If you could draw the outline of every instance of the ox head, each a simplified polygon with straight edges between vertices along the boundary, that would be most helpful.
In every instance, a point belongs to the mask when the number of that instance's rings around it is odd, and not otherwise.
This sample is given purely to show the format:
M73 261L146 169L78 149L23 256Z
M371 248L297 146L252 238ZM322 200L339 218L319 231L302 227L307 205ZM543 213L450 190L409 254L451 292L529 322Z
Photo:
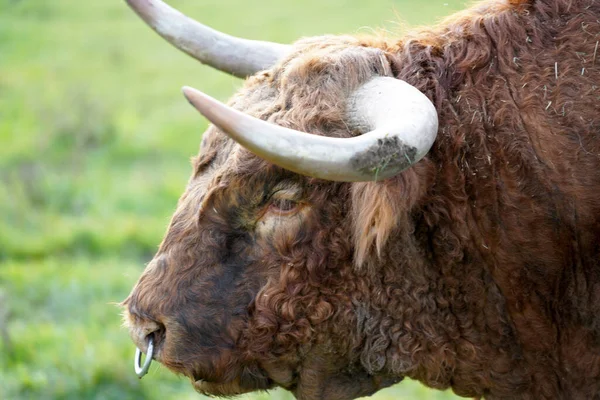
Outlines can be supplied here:
M367 394L395 382L394 378L373 375L356 356L363 340L353 327L360 325L360 298L352 294L367 290L358 264L363 263L373 249L380 250L393 225L394 202L380 180L393 177L425 156L437 133L437 113L430 101L414 87L394 78L384 49L365 46L352 37L307 39L292 46L242 40L226 36L191 20L161 2L150 0L127 0L134 10L162 36L203 62L238 76L252 75L227 106L191 88L183 88L189 102L215 124L205 132L192 175L158 251L123 304L126 322L136 345L145 352L149 337L154 341L154 357L173 371L189 376L198 391L214 395L229 395L281 386L294 392L298 398L345 399Z

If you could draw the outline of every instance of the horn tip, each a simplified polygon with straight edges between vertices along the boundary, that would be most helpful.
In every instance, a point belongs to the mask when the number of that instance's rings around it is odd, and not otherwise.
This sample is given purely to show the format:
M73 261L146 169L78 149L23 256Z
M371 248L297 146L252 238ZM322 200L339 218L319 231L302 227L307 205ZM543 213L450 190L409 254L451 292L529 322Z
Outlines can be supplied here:
M153 0L125 0L129 7L137 14L148 24L154 29L156 29L155 25L157 22L157 18L156 9L162 5L157 3Z
M182 92L185 98L190 102L192 102L192 98L196 96L199 92L199 91L191 87L187 86L183 86L181 89Z
M139 10L149 6L149 1L147 0L125 0L125 1L129 6L135 10Z
M194 88L192 88L188 86L182 86L182 88L181 89L183 94L187 96L187 92L188 93Z
M210 106L218 102L210 97L197 89L187 86L183 86L181 90L184 96L191 105L203 114L205 114Z

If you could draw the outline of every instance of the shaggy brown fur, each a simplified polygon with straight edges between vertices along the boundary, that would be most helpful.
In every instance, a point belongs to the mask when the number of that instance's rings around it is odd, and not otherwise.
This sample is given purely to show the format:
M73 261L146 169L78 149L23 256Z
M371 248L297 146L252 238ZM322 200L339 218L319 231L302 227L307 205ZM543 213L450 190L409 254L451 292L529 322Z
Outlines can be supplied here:
M193 174L158 253L125 302L132 325L149 318L161 323L159 360L173 370L190 376L200 392L230 394L282 385L301 399L349 399L372 393L407 376L439 389L452 388L458 395L502 399L592 399L600 394L600 56L600 1L592 0L486 1L430 30L423 30L399 40L345 37L320 37L297 42L294 53L276 66L249 79L232 101L234 108L277 124L316 134L349 137L345 122L345 101L352 91L375 75L399 77L418 88L436 104L441 125L436 143L426 158L394 179L367 183L334 183L298 176L262 161L212 128L206 132Z

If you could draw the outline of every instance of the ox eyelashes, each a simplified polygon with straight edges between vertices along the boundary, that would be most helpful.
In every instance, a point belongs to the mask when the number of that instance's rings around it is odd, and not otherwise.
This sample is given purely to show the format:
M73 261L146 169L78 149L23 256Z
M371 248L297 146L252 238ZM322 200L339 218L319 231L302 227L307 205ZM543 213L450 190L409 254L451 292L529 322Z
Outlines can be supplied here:
M302 220L303 211L307 209L308 204L301 199L301 195L302 191L297 187L287 187L282 189L276 190L266 199L256 217L257 224L255 225L258 233L261 235L283 234L284 231L290 234L295 232Z
M299 203L293 200L289 199L273 199L269 206L269 211L276 213L282 216L285 216L294 214L298 211Z
M267 213L273 213L279 216L290 216L295 214L299 211L301 204L298 198L298 191L290 189L282 189L273 193L269 200L267 209L266 210Z

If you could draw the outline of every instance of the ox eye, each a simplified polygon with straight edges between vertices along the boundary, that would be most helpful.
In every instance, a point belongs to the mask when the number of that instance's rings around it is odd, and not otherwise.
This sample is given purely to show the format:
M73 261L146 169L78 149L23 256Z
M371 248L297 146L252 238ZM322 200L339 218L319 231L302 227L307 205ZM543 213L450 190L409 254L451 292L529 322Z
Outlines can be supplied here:
M269 204L268 210L279 215L289 215L295 213L299 207L299 203L296 199L297 195L297 191L285 190L286 189L275 192L270 199Z
M273 210L282 213L289 213L293 211L297 208L298 204L297 202L289 199L273 199L270 206Z

